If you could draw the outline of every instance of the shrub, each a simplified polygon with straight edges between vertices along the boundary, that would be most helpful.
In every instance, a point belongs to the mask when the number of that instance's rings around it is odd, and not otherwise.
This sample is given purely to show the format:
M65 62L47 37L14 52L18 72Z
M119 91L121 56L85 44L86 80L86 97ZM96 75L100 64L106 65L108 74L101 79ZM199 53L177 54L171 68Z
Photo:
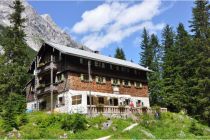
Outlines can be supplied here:
M25 113L22 114L18 116L17 115L16 122L17 126L19 127L25 125L27 122L28 124L28 119Z
M80 114L76 114L70 115L67 114L63 115L61 122L61 128L65 130L69 130L67 131L72 130L74 132L80 131L81 130L85 130L86 128L87 121L85 116Z
M191 124L190 129L189 127L189 132L190 132L197 136L198 134L198 136L202 136L203 134L203 130L196 125L195 121L194 120Z

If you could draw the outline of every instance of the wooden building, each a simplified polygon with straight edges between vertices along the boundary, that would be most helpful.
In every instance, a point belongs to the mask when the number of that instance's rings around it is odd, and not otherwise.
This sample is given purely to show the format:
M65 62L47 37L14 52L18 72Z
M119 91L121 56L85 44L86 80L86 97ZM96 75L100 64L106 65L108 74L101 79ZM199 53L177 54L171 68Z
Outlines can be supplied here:
M147 77L147 74L150 70L137 64L131 62L102 55L97 52L90 52L61 45L50 42L45 42L40 49L28 72L34 74L34 78L26 85L27 101L27 110L36 110L51 111L71 113L82 113L86 114L95 112L99 108L108 109L104 112L108 112L112 113L119 112L119 108L127 108L132 105L135 108L144 106L148 107L150 106L149 101Z

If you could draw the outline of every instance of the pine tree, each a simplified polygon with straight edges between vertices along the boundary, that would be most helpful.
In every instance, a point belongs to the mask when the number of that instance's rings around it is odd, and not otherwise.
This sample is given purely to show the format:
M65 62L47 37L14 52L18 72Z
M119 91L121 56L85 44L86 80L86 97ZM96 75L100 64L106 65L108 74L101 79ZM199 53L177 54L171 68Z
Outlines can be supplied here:
M151 53L151 50L149 46L149 42L150 40L149 35L146 29L144 28L142 36L142 40L143 39L140 45L141 50L140 57L140 63L142 66L146 66L147 67L151 65L151 60L152 62L151 58L152 60L151 56L148 55Z
M126 58L124 52L122 48L116 48L115 54L114 57L119 59L126 60Z

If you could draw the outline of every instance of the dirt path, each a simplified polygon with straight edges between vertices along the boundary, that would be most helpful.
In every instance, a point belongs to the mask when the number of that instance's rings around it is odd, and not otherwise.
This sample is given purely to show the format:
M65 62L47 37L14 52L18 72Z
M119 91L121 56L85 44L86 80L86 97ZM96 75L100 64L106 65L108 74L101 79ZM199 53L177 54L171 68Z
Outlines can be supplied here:
M125 128L122 132L128 131L132 129L139 124L137 123L135 123ZM94 140L107 140L113 135L108 135L110 136L107 136L96 139Z

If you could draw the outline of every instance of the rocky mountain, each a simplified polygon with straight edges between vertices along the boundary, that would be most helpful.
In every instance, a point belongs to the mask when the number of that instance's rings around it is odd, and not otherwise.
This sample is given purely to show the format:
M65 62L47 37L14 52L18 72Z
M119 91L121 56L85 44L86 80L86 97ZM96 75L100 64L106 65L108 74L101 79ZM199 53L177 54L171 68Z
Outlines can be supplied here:
M26 39L27 43L30 47L36 51L40 48L43 39L44 40L49 41L63 45L65 45L71 47L82 49L86 50L91 51L91 50L84 46L71 39L71 37L60 28L56 25L56 24L48 14L40 15L36 12L30 4L25 0L21 0L24 6L25 6L25 10L22 15L25 19L26 17L25 29L24 29L27 36ZM13 0L0 0L0 25L6 26L10 26L11 25L9 21L9 15L13 12L11 8L9 6L13 4Z

